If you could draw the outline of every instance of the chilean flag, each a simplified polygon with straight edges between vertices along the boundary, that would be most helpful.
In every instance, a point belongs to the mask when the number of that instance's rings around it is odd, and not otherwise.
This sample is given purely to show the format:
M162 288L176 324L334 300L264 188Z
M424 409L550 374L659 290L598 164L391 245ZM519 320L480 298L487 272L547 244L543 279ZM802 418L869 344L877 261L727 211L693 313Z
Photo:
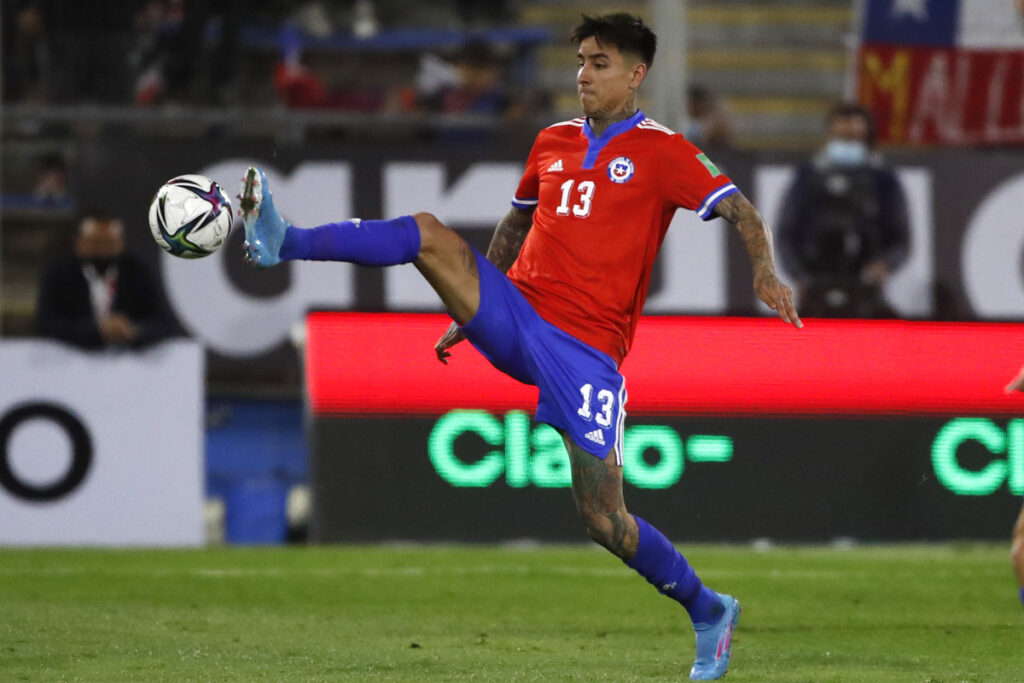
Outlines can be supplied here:
M921 144L992 144L1024 142L1024 0L863 0L861 22L861 37L857 60L857 88L859 100L873 110L878 120L881 142Z

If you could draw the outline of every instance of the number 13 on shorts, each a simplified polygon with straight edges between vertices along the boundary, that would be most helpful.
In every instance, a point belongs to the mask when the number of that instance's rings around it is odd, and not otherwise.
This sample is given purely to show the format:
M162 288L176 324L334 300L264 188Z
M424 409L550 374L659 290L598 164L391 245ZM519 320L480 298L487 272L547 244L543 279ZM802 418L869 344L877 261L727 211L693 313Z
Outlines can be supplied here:
M612 391L605 389L598 391L595 398L593 384L587 383L579 387L582 398L582 404L576 413L588 421L593 420L599 425L605 428L612 426L615 399L615 395Z

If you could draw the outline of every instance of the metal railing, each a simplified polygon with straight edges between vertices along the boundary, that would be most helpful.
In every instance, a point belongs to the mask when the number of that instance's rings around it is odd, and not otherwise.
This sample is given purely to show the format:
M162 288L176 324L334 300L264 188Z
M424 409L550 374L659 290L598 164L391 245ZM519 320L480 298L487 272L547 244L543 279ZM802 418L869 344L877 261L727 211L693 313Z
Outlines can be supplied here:
M248 135L257 134L300 136L313 129L337 129L378 132L391 132L415 130L439 131L452 130L487 130L509 125L502 117L494 115L380 112L358 112L327 110L298 110L277 106L215 106L165 105L157 107L108 106L104 105L51 105L17 104L4 106L0 115L4 135L8 137L22 134L35 135L45 126L129 126L150 131L164 129L180 133L180 126L188 126L198 134L213 128L238 128Z

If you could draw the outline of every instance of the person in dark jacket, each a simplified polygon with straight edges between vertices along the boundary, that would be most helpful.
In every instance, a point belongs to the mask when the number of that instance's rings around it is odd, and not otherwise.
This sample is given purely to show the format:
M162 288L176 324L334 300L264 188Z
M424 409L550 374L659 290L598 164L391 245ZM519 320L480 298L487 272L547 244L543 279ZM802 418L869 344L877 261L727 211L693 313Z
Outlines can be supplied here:
M784 198L781 219L778 228L780 257L788 273L797 280L801 310L804 315L823 317L895 317L894 313L884 300L882 288L889 277L907 258L910 238L907 204L902 185L894 172L884 164L875 147L874 123L870 113L859 105L845 103L834 106L827 116L828 140L820 153L797 169L795 177Z
M37 331L42 336L57 339L85 349L98 349L106 347L138 348L174 335L177 329L166 302L166 298L158 280L146 264L125 250L123 222L118 218L93 211L81 216L72 256L59 259L48 266L41 281L37 309Z

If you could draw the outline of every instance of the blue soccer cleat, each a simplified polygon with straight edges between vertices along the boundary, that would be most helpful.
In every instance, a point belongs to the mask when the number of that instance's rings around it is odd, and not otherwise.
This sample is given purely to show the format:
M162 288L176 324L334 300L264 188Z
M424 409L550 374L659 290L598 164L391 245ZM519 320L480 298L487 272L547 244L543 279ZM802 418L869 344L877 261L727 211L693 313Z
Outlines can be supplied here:
M718 594L724 606L725 610L719 622L713 625L695 624L696 638L696 658L690 673L690 680L715 680L724 676L729 666L733 631L739 620L741 609L739 602L730 595Z
M246 261L259 267L268 267L276 265L281 262L280 251L288 224L280 215L276 209L266 176L261 169L250 167L246 172L240 196L240 211L244 223L246 240L243 246Z

